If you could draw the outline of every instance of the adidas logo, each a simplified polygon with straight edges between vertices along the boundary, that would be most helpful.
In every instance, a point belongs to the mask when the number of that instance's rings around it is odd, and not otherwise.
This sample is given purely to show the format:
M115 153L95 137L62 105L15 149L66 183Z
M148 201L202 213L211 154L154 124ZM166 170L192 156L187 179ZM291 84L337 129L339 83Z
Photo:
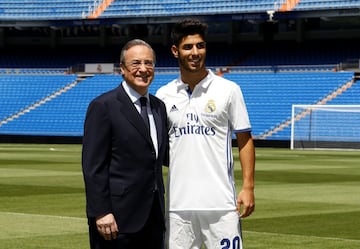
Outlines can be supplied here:
M170 112L177 111L178 111L177 107L174 105L173 105L170 110Z

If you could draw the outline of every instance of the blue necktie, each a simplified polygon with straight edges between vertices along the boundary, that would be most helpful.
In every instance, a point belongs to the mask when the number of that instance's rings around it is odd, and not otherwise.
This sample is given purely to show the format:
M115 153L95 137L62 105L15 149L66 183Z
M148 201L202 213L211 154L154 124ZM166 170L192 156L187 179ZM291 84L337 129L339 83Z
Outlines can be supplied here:
M141 111L141 113L140 113L145 123L145 125L148 131L150 132L150 128L148 115L147 108L147 98L145 97L140 97Z

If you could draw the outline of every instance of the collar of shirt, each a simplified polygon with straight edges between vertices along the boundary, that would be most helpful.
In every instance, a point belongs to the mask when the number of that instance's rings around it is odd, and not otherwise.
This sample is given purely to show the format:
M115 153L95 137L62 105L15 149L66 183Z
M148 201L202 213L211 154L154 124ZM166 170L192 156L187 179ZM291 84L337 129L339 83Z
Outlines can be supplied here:
M205 89L210 85L215 75L214 74L210 69L207 69L208 73L207 76L198 83L197 86L201 87ZM179 77L177 81L176 80L177 90L180 91L183 89L187 90L188 86L188 84L183 82L181 79L181 77Z
M140 103L139 99L143 96L141 95L132 88L125 82L127 81L123 81L122 83L126 93L127 93L131 100L134 104L134 105L138 105L140 108ZM147 92L144 97L146 97L148 100L148 104L149 102L149 95Z

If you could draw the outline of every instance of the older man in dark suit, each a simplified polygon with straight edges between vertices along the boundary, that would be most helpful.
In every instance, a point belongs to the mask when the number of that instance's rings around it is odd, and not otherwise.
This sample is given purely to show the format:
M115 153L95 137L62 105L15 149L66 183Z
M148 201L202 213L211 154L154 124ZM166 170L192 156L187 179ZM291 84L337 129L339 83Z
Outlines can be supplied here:
M164 188L162 170L162 165L167 165L168 157L168 151L167 118L164 104L159 99L148 93L148 88L154 77L155 54L151 46L142 40L136 39L128 42L122 49L120 57L120 69L124 80L118 87L95 98L90 104L87 111L84 127L82 159L82 165L86 195L86 206L89 228L90 245L92 249L137 249L144 248L159 249L163 248L165 226L164 217ZM145 97L145 119L141 117L140 97Z

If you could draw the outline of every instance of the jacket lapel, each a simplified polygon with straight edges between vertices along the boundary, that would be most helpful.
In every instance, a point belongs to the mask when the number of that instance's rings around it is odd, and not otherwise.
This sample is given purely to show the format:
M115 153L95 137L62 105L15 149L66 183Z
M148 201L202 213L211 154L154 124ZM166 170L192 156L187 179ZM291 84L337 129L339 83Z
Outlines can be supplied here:
M123 117L127 119L145 138L151 142L151 138L146 129L145 124L139 113L129 97L122 86L121 84L118 88L117 94L117 98L120 103L120 112L124 113L123 114Z

